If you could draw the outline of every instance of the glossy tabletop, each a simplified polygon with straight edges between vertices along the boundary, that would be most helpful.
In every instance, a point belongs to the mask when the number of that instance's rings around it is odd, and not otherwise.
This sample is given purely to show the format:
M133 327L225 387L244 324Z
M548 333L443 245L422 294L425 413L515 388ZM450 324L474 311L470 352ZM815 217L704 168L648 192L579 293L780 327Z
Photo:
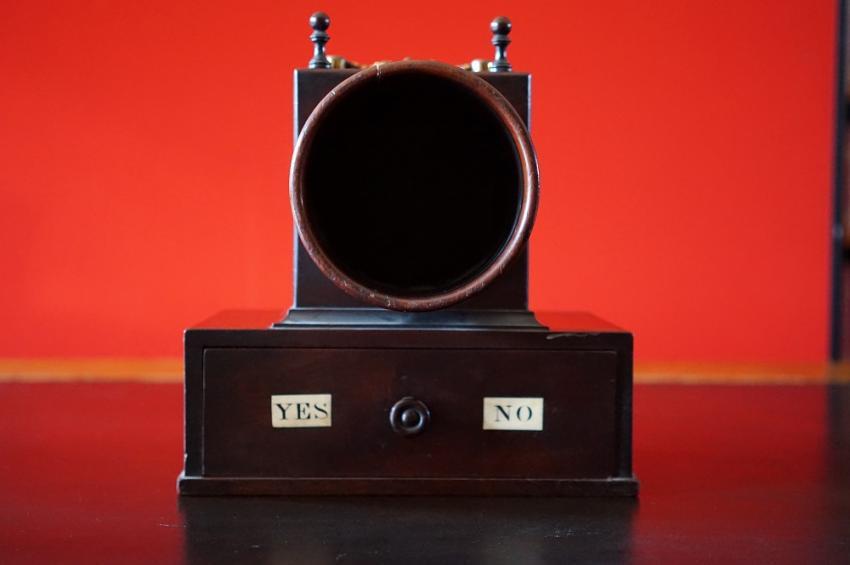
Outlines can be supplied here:
M635 392L635 468L642 485L640 499L424 498L405 497L275 498L178 498L174 487L182 456L182 388L174 384L24 384L0 383L0 563L386 563L850 563L850 388L846 386L637 386Z

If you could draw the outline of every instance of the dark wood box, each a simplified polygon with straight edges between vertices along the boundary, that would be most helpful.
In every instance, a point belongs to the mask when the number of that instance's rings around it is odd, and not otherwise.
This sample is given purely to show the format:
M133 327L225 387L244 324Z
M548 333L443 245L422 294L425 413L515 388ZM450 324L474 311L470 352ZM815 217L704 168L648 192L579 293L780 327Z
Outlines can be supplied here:
M632 335L587 314L542 314L537 317L550 329L444 329L283 327L268 329L280 316L275 312L231 312L215 317L185 333L186 390L186 458L178 489L184 494L268 494L635 495L638 487L631 470ZM333 398L331 427L279 428L272 427L272 395L329 394ZM487 397L543 398L543 422L541 431L483 430L483 399ZM414 397L426 404L432 417L422 433L414 436L398 435L389 424L392 404L405 397Z
M223 314L185 332L186 461L178 486L181 494L208 494L623 495L635 495L638 488L631 471L632 335L587 314L535 315L528 310L528 261L525 247L492 283L460 303L428 312L401 312L367 305L343 292L321 272L296 231L294 239L294 302L283 319L275 312L233 312ZM357 70L301 70L295 72L295 134L299 133L320 101ZM530 118L530 74L502 72L478 75L503 95L527 126ZM409 407L416 406L417 434L401 425Z

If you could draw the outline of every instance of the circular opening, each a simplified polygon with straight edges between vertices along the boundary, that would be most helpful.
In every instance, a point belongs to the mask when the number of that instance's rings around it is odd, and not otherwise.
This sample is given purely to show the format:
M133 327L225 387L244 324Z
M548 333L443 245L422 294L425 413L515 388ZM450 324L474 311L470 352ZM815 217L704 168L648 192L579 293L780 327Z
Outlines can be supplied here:
M319 106L305 128L311 130L306 148L299 143L293 168L300 171L297 185L293 174L293 202L300 206L299 229L315 260L315 246L324 257L316 263L328 274L328 268L372 293L413 300L449 293L475 280L497 261L514 236L523 208L527 180L514 132L506 124L497 107L482 98L498 94L472 74L460 81L455 74L465 72L443 65L424 63L424 70L414 64L394 69L396 63L363 76L349 78ZM479 81L487 91L483 95L474 81ZM451 72L432 72L448 67Z

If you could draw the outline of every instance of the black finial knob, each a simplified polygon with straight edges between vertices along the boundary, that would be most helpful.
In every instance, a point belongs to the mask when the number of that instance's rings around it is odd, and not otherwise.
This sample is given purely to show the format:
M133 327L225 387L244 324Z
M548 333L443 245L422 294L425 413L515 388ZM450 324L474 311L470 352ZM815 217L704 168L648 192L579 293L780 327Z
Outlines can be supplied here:
M315 31L309 36L314 45L314 51L313 56L309 63L309 68L314 69L326 69L331 67L331 63L327 58L325 52L325 46L330 38L326 31L329 27L330 23L330 19L328 15L323 12L316 12L311 15L309 22L311 27Z
M508 18L500 16L491 21L490 28L493 34L491 42L495 47L495 59L487 66L491 72L506 72L511 71L511 66L507 58L506 53L507 48L511 41L508 36L512 28L512 24Z

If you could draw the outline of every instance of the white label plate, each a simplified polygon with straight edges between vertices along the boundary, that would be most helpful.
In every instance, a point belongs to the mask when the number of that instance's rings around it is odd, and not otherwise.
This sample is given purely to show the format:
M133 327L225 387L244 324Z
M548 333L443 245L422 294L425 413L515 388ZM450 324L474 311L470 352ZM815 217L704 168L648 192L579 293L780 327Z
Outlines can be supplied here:
M271 420L273 428L297 428L320 427L332 427L332 398L330 394L300 394L298 395L271 395Z
M483 397L483 430L492 430L543 431L543 397Z

